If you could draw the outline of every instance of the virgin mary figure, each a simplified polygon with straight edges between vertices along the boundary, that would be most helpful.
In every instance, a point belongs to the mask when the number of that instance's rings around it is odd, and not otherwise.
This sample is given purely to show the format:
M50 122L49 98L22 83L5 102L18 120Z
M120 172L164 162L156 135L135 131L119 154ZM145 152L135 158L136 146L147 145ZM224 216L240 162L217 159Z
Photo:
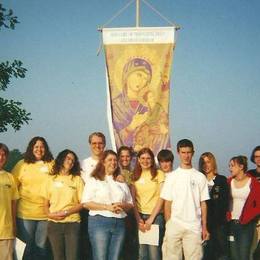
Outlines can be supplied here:
M133 58L124 65L122 76L122 92L112 100L112 116L114 128L114 133L117 149L122 145L133 146L135 134L140 126L144 123L147 118L149 109L146 103L145 97L146 97L149 90L149 85L151 81L152 75L152 69L150 64L145 59L141 58Z

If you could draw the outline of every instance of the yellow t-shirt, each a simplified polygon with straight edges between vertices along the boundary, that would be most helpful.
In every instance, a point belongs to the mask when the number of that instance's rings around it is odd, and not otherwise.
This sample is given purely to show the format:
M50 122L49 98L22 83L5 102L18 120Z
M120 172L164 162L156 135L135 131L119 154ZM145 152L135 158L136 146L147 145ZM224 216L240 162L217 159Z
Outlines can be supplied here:
M61 175L49 176L47 181L42 187L42 196L49 201L50 206L49 210L51 213L54 212L68 210L73 207L80 203L82 194L83 193L84 183L80 176L76 176L68 175L69 176ZM52 219L47 219L51 221L65 223L70 222L80 222L80 217L79 213L75 213L68 216L62 220L57 221Z
M40 193L40 188L42 184L46 181L51 170L54 162L46 162L40 161L33 163L25 163L23 159L17 163L12 172L14 175L18 187L20 198L18 202L17 213L17 217L24 219L39 220L43 220L48 219L44 211L43 202L44 201Z
M149 170L145 171L142 171L141 176L138 180L133 183L135 187L136 191L136 201L137 207L139 212L145 214L151 214L153 209L155 206L160 196L160 187L161 185L164 181L165 177L163 172L159 170L158 171L157 175L153 180Z
M14 237L13 228L12 207L12 202L13 200L17 200L19 197L17 187L14 180L13 176L9 173L5 171L1 170L3 171L0 171L0 240L5 239L13 239Z

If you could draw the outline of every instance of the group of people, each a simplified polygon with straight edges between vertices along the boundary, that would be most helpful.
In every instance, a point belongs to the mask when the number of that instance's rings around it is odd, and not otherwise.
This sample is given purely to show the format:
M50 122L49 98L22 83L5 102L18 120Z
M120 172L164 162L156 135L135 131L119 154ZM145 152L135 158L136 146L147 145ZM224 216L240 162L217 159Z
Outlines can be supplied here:
M256 164L256 169L248 171L246 156L235 156L229 160L229 169L231 174L229 178L218 174L216 160L212 153L206 152L200 156L198 171L192 166L194 151L193 143L187 139L180 140L177 144L177 153L181 164L173 171L174 155L170 150L161 150L156 157L150 148L142 148L135 156L129 146L121 146L117 152L105 149L106 143L105 135L100 132L94 132L89 137L91 156L81 162L73 151L65 149L54 158L44 137L34 137L29 143L23 159L16 164L11 173L5 171L4 166L8 158L9 150L5 144L0 143L0 260L13 259L14 249L14 238L17 237L26 244L22 260L48 259L61 260L83 260L87 259L100 260L140 259L145 260L175 260L179 259L194 260L220 259L240 260L259 259L260 173L260 145L252 151L251 161ZM145 241L143 234L148 234Z

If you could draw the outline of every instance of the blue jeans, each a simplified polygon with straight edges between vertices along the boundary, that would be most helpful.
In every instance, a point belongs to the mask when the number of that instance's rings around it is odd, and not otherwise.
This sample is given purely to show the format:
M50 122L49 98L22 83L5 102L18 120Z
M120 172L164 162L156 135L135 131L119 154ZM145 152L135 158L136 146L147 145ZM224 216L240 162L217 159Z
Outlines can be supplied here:
M120 255L121 250L123 246L125 234L125 219L114 218L110 217L105 217L98 215L94 216L88 216L88 229L89 237L92 248L92 252L93 260L118 260Z
M35 260L35 259L39 260L43 259L46 260L48 256L47 243L47 221L43 220L30 220L17 218L17 237L27 244L26 245L23 256L23 260Z
M159 246L150 245L142 244L139 245L139 260L161 260L162 258L162 254L161 250L162 242L164 234L164 219L163 214L158 214L155 219L153 223L159 225ZM148 219L150 215L146 214L143 214L139 213L142 219L144 220Z
M230 221L229 225L228 238L229 242L230 258L232 260L246 260L250 259L250 251L254 233L255 229L255 222L253 221L247 224L241 225L243 224L238 223L238 221Z

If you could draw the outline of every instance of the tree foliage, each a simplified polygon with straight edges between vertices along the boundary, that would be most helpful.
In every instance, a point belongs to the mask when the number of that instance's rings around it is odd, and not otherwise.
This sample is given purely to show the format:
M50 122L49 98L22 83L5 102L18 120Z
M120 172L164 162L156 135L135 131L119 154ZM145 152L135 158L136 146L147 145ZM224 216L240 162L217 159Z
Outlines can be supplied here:
M16 131L19 130L24 123L28 123L30 119L30 113L27 113L25 109L21 108L21 102L12 100L8 100L1 97L0 98L0 110L1 108L0 115L0 132L6 132L9 125L15 129Z
M31 121L30 114L26 110L21 107L22 103L18 101L10 100L0 97L0 132L6 132L9 126L13 127L16 131L19 130L24 123L28 123L30 119ZM24 78L26 73L27 69L23 67L23 63L19 60L15 60L12 62L7 61L3 62L0 62L0 91L5 91L8 87L12 78ZM3 28L15 29L15 25L19 22L11 9L7 10L0 3L0 30Z
M13 168L19 160L23 159L23 155L18 149L14 149L10 151L8 158L8 160L4 168L5 168L6 171L11 172Z
M2 27L13 29L14 29L16 24L19 23L19 22L16 15L15 17L13 14L13 11L11 9L7 10L0 4L0 31Z
M7 89L9 82L10 84L10 80L12 77L19 78L24 78L27 70L26 69L22 67L22 62L18 60L14 60L11 64L9 61L3 62L0 63L0 90L4 90L3 91Z

